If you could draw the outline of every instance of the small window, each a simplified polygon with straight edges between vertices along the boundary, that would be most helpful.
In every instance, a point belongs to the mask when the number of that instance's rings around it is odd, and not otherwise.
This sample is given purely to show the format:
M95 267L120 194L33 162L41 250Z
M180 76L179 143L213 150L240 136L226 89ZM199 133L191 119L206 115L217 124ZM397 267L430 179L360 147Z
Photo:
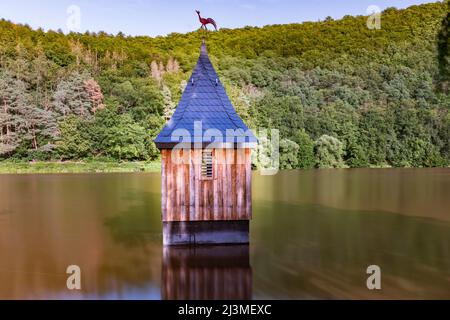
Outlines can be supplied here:
M203 150L202 155L202 160L201 175L203 179L212 179L213 177L213 157L212 150Z

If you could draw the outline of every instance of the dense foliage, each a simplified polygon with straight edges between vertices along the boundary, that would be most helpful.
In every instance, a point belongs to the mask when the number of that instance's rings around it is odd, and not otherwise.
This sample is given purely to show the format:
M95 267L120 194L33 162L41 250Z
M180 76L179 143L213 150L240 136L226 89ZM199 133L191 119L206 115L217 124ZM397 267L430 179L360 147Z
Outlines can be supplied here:
M367 29L367 17L345 17L338 21L308 22L301 24L277 25L260 28L226 29L206 35L210 55L237 110L249 126L279 129L282 140L280 146L282 168L392 166L448 166L450 155L450 97L446 85L449 79L449 17L447 4L438 2L399 10L390 7L382 13L380 30ZM122 34L114 36L102 32L65 35L61 32L36 30L2 20L0 26L0 157L33 160L60 159L64 160L100 157L125 160L150 160L160 156L151 140L172 113L198 56L202 33L172 34L166 37L128 37Z
M447 14L442 23L441 29L440 29L438 37L438 55L440 72L442 89L445 91L449 91L450 75L450 1L447 0L447 4L448 8Z

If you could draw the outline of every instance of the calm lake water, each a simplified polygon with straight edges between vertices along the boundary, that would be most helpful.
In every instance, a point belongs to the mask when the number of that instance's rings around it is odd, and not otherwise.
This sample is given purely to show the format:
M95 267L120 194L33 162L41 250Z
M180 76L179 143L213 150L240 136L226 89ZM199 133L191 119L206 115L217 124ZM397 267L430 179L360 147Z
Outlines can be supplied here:
M450 169L360 169L354 170L286 171L271 177L254 174L253 203L254 219L251 225L251 246L163 249L160 216L160 175L154 174L11 175L0 175L0 299L152 299L195 298L380 299L424 299L435 298L450 299ZM82 269L82 292L72 292L66 288L66 267L77 264ZM366 270L369 265L379 265L382 272L382 290L374 292L366 289Z

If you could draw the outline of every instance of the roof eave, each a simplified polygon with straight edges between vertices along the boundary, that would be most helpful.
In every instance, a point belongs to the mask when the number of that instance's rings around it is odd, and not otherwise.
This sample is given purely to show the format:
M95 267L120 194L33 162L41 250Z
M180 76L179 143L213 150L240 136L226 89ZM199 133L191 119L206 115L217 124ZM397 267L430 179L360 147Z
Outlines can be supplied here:
M218 142L216 143L207 142L199 143L200 142L194 143L190 143L168 142L155 142L156 147L160 150L175 149L175 148L180 149L193 149L191 150L200 149L256 149L258 145L258 142L253 141L251 142L227 143Z

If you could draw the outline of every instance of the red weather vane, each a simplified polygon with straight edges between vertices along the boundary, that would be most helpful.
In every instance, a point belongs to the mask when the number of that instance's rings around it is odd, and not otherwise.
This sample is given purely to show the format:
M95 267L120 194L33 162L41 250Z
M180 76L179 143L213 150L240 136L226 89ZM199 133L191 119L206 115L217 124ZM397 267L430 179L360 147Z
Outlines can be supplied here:
M202 24L201 28L205 28L203 29L208 30L207 27L208 24L212 24L217 32L217 29L218 31L217 25L214 19L210 18L202 18L199 10L196 10L197 15L198 13L200 23Z

